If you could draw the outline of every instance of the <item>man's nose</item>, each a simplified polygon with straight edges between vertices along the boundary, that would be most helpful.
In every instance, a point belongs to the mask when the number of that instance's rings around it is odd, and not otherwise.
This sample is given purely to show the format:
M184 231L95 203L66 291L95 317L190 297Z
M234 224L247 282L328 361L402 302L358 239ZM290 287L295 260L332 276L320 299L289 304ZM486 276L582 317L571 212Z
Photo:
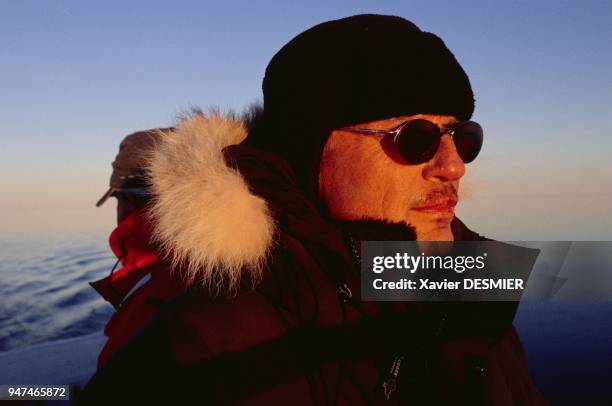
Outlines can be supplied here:
M459 180L465 173L465 165L462 159L458 154L455 144L450 134L444 134L441 138L439 146L435 156L425 165L423 172L423 177L428 180L451 181Z

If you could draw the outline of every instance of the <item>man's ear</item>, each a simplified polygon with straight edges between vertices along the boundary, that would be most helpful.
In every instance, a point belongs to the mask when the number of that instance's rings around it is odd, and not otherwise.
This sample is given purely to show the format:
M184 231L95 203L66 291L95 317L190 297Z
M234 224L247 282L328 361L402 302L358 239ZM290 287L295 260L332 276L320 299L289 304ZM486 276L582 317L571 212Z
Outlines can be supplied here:
M352 154L352 150L351 145L346 143L347 138L346 137L350 135L340 133L334 130L328 137L322 150L319 162L318 187L319 196L322 198L329 197L329 193L333 193L333 181L332 177L337 165L340 165L340 156L336 155L342 153L348 155Z

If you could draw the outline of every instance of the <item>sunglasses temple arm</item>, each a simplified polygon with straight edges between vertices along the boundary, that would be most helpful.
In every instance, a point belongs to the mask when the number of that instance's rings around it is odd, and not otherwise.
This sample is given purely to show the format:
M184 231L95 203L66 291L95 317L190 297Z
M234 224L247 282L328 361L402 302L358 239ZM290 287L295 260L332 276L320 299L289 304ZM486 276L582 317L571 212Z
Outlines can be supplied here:
M344 128L341 130L348 131L357 133L368 134L378 134L391 135L395 135L396 132L394 131L381 130L369 129L349 128Z

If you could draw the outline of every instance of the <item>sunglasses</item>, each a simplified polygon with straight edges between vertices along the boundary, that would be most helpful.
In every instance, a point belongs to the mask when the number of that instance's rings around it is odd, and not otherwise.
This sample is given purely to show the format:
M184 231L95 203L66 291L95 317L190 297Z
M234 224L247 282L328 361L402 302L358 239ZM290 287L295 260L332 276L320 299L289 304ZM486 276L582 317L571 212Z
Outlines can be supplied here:
M471 121L462 122L451 128L441 127L425 119L415 119L404 123L392 130L381 130L357 128L342 128L340 130L363 134L380 134L392 136L395 147L400 156L409 164L420 164L431 160L435 155L438 149L442 135L449 133L454 141L458 154L462 159L464 163L470 163L476 158L481 149L483 141L483 129L478 123Z

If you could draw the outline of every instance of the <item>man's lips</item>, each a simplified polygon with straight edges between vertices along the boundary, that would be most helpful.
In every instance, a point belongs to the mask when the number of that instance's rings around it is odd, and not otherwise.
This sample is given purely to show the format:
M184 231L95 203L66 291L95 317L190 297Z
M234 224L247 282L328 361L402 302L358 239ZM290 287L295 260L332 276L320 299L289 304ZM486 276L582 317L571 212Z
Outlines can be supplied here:
M452 198L451 200L440 201L428 203L424 205L419 207L413 208L413 210L427 212L452 212L458 201Z

